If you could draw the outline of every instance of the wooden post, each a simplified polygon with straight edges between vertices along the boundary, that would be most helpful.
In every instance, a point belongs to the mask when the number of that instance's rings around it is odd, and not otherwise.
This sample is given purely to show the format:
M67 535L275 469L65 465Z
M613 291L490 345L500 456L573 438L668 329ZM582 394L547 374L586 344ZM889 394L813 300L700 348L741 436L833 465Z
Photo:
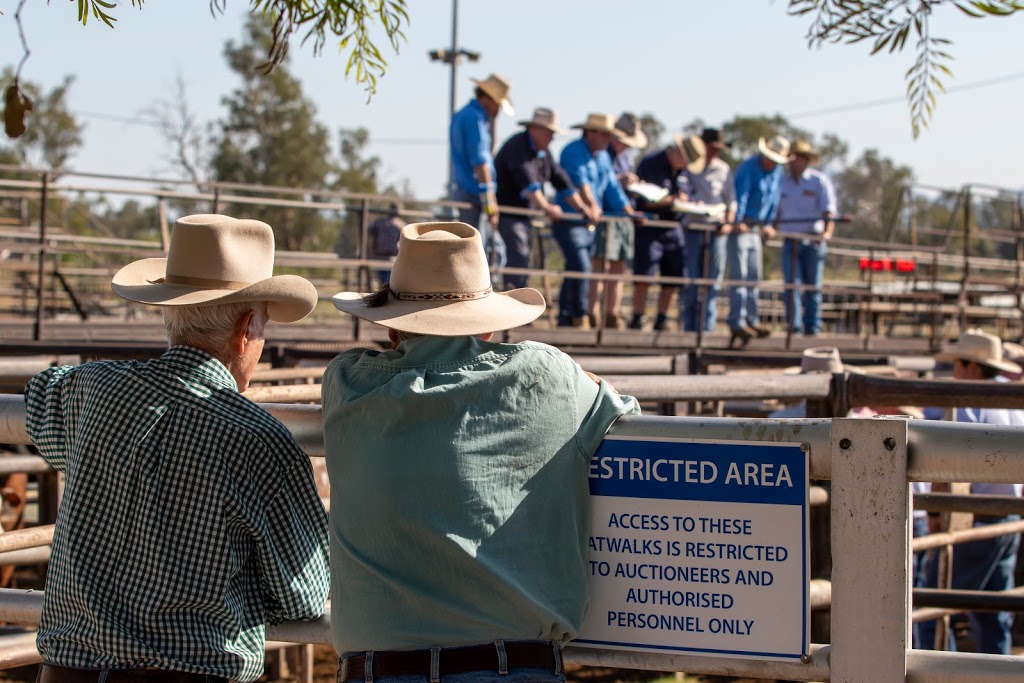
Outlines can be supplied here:
M169 232L166 202L163 197L159 197L158 202L158 209L159 225L161 238L161 242L164 253L167 254L169 250L169 242L170 236Z
M44 172L41 179L40 198L40 219L38 243L39 250L36 289L36 317L33 330L33 341L41 341L44 312L45 283L46 241L46 232L49 174Z
M960 293L958 299L958 325L961 335L967 326L967 307L969 300L968 289L970 277L970 262L971 210L972 199L969 185L964 188L963 227L963 245L962 252L963 262Z

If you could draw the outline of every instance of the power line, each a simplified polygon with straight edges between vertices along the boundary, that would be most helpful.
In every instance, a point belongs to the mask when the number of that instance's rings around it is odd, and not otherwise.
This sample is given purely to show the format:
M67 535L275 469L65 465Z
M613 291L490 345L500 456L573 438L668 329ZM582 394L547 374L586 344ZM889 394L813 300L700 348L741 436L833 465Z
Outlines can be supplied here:
M874 100L871 100L828 108L805 111L787 115L787 118L801 118L853 111L905 102L905 95ZM944 93L948 94L998 85L1007 82L1024 78L1024 71L995 78L960 85L945 89Z

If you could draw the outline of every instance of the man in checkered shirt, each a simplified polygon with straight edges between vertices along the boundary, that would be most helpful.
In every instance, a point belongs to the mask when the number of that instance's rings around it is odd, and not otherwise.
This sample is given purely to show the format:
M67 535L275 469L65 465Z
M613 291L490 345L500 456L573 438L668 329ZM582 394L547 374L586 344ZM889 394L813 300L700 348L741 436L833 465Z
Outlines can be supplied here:
M121 269L111 282L115 292L128 300L162 306L171 348L158 359L146 362L99 362L51 368L35 376L26 387L27 429L42 456L67 477L53 541L37 644L45 663L39 681L71 683L255 681L264 671L265 624L321 617L329 589L327 516L316 489L309 459L282 424L242 395L261 355L266 320L290 322L303 318L314 309L318 294L310 282L294 275L273 276L274 234L266 223L214 215L186 216L175 223L167 259L143 259Z

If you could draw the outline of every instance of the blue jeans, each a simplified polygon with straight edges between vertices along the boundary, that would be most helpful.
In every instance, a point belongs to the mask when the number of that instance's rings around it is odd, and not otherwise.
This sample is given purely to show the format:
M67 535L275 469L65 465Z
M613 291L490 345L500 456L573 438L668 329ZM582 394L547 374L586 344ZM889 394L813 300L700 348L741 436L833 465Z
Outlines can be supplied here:
M726 239L714 233L696 230L684 230L686 263L686 273L690 278L703 277L714 280L715 284L708 286L706 290L706 302L704 319L705 331L710 332L714 330L716 319L716 303L721 289L726 253ZM701 317L699 301L699 285L692 284L686 286L683 296L683 306L682 317L685 331L696 331ZM704 273L705 248L708 252L708 273Z
M531 243L533 231L529 217L520 215L512 215L500 214L498 227L500 235L506 247L507 253L507 266L513 268L528 268L530 264ZM527 287L528 283L528 275L504 274L503 279L505 290Z
M564 256L566 272L591 273L591 254L595 234L583 223L569 221L560 221L552 224L552 232ZM563 278L559 296L559 306L558 323L566 326L575 318L583 317L587 313L589 281L585 279L571 278Z
M494 229L489 219L485 215L483 221L479 195L470 193L464 190L457 188L450 192L449 199L453 201L467 202L471 204L470 208L459 209L459 221L469 224L479 230L488 261L494 268L503 268L507 264L506 247L499 231Z
M927 558L930 551L921 551L913 554L912 561L912 587L917 588L927 587ZM922 537L928 535L928 520L926 516L920 516L914 515L912 526L913 538ZM912 625L912 647L916 649L930 649L924 648L921 630L925 622ZM934 640L934 621L931 626Z
M759 321L758 300L759 295L758 284L761 278L762 266L762 245L759 233L753 231L745 233L729 233L726 244L726 257L730 280L747 281L747 285L734 285L729 288L730 309L727 321L731 330L742 328L746 324L757 325Z
M1017 553L1020 543L1020 534L1008 534L991 539L959 544L954 547L951 589L1003 591L1014 587L1014 575ZM977 652L993 654L1011 654L1011 630L1014 616L1013 612L969 612L972 636L975 642ZM920 630L923 647L929 648L933 645L935 634L935 621L923 622ZM928 568L928 581L931 586L937 585L937 554L933 553ZM1019 520L1016 514L983 522L976 522L974 526ZM951 652L956 650L955 640L950 633L948 648Z
M786 290L785 299L787 320L790 330L797 333L818 334L822 328L820 312L822 299L820 287L823 277L825 257L827 253L827 245L824 241L796 240L786 238L784 242L782 253L782 267L784 282L788 285L810 285L815 288L801 291L794 289ZM796 252L795 267L794 266L794 247Z

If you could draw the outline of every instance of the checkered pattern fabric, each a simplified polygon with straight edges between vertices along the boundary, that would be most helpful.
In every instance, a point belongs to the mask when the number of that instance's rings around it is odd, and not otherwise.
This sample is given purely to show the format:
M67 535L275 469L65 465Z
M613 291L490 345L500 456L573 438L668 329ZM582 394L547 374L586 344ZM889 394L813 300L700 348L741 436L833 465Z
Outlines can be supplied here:
M233 377L219 361L197 349L180 346L149 362L102 362L51 368L35 376L26 387L27 429L44 459L67 476L56 526L37 643L45 662L68 667L98 669L151 667L253 681L262 674L265 625L287 619L312 619L322 615L329 589L327 517L315 487L310 461L281 423L239 394Z

